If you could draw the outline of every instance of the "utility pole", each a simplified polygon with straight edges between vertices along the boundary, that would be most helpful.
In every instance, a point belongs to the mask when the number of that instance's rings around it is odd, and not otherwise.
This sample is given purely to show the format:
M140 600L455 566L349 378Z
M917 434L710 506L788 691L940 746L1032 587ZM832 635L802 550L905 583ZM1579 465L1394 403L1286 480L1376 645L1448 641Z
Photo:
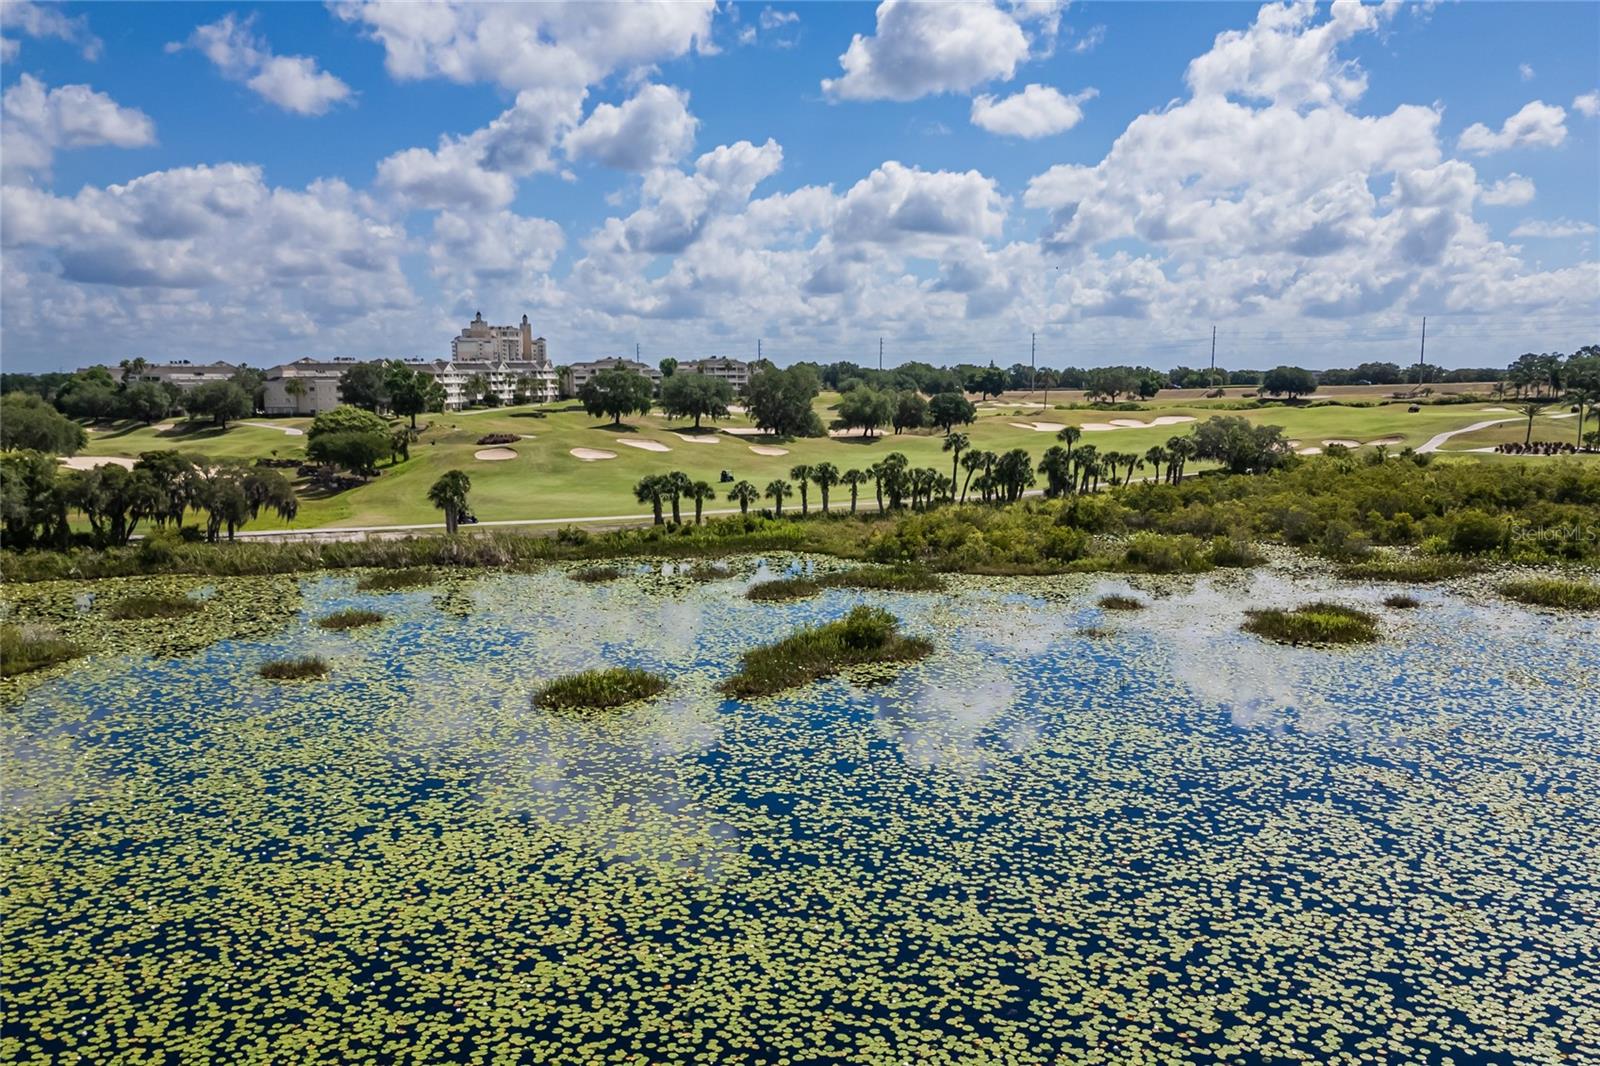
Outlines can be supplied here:
M1417 384L1419 388L1424 383L1425 371L1425 359L1426 325L1427 318L1423 315L1421 333L1421 342L1419 350L1418 380Z
M758 337L758 348L757 361L759 362L762 358L762 339Z
M878 368L881 374L883 367L883 339L880 335L879 343L878 360Z
M1036 331L1030 334L1030 366L1031 372L1030 389L1030 393L1037 393L1037 385L1036 348Z
M1215 388L1215 364L1216 336L1217 330L1215 325L1213 325L1211 343L1210 368L1208 374L1208 383Z
M640 361L640 346L637 341L635 346L636 352L636 361Z

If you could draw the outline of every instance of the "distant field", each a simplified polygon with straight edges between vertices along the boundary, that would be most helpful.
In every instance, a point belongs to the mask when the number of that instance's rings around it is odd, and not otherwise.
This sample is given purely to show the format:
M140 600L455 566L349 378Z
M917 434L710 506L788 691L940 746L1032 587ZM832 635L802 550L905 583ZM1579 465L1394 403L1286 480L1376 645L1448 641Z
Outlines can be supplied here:
M950 469L939 431L861 438L766 441L722 432L754 427L741 415L724 421L704 437L717 443L695 443L678 436L690 427L655 414L630 420L621 430L585 415L577 405L567 402L543 406L429 415L409 461L388 468L364 486L326 498L306 497L291 528L437 523L440 515L426 501L426 489L444 470L463 469L472 477L472 507L483 521L638 514L643 508L633 499L632 486L643 475L678 469L719 487L719 499L707 508L729 508L719 476L723 469L762 488L797 464L830 461L842 470L867 467L891 451L903 452L914 465ZM1109 424L1113 419L1204 418L1221 412L1280 426L1303 447L1321 447L1326 440L1390 441L1392 451L1421 444L1436 434L1508 414L1485 413L1495 403L1425 406L1411 414L1404 403L1367 407L1273 407L1241 411L1218 410L1219 402L1162 396L1136 412L1054 409L1055 402L1072 402L1069 394L1051 393L1052 407L1044 411L1008 396L980 406L978 422L966 429L974 447L998 452L1022 446L1037 457L1056 442L1054 430L1035 431L1012 423ZM176 448L214 457L302 456L306 439L273 429L235 423L224 433L205 427L185 432L181 421L176 430L161 432L138 426L93 433L84 455L134 455L153 448ZM1191 428L1188 424L1084 432L1082 440L1104 450L1142 453ZM479 436L508 432L526 437L509 446L517 458L493 462L474 459ZM1494 428L1448 441L1446 453L1521 438L1521 425ZM1571 421L1541 417L1536 437L1564 440L1574 432ZM584 463L570 454L574 448L612 452L614 459ZM307 429L309 419L250 419L270 427ZM816 404L826 424L839 397L824 393ZM757 455L750 445L785 448L783 456ZM834 506L848 505L848 488L834 489ZM282 528L282 524L264 517L250 529ZM642 449L625 442L650 442L669 451Z

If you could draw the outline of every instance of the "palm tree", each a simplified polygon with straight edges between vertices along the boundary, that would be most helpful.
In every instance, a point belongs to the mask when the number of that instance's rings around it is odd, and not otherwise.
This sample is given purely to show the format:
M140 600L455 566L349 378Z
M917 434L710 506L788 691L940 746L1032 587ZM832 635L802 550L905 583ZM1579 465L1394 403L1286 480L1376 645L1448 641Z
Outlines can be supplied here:
M686 473L679 471L673 471L665 476L665 492L669 496L671 504L674 524L681 524L680 502L682 497L689 496L693 483Z
M813 466L810 471L811 479L818 485L820 494L822 510L825 515L829 512L830 491L833 486L838 484L840 480L840 473L837 467L830 462L823 462Z
M1168 478L1170 483L1177 484L1181 481L1187 460L1195 454L1195 446L1192 440L1186 437L1174 436L1168 440L1166 447L1168 455Z
M459 470L450 470L441 476L429 489L428 498L433 505L444 512L447 534L456 534L459 519L468 510L468 495L471 485L469 475Z
M1085 445L1078 449L1073 461L1080 473L1080 481L1079 492L1089 492L1092 478L1098 477L1098 449L1093 445Z
M1066 451L1057 445L1046 450L1038 465L1039 472L1045 475L1047 480L1046 492L1049 497L1061 496L1072 483L1070 459Z
M872 479L871 475L858 469L853 468L844 472L840 480L850 488L850 511L852 515L856 513L859 487L866 482Z
M1531 434L1534 417L1542 410L1545 405L1542 401L1530 401L1521 405L1520 409L1527 417L1527 430L1525 436L1525 446L1531 443Z
M984 452L979 450L969 450L960 462L960 466L966 471L966 477L962 486L960 501L964 503L975 472L984 465Z
M1066 454L1070 460L1074 444L1082 437L1082 428L1075 426L1068 426L1057 432L1057 439L1066 443Z
M286 394L294 400L295 413L298 413L300 408L300 398L304 396L307 390L305 383L297 378L290 378L284 387Z
M739 503L741 514L747 515L750 504L759 501L761 494L754 484L746 480L740 480L729 490L728 501Z
M1153 466L1154 470L1153 480L1159 483L1161 479L1161 466L1168 458L1165 450L1159 446L1151 446L1144 455L1144 459Z
M483 398L489 390L489 378L484 374L479 372L470 375L465 384L465 394L469 403L475 403Z
M693 482L686 493L694 503L695 511L695 525L701 525L704 502L709 499L714 499L716 495L716 489L710 484L702 480Z
M664 479L659 475L647 475L639 480L633 488L637 502L651 504L653 510L654 524L659 525L663 524L663 498L665 494Z
M793 494L793 488L789 482L781 479L776 479L768 483L764 494L774 499L774 514L781 518L783 499Z
M1131 478L1137 470L1144 468L1146 464L1144 460L1133 454L1130 453L1126 455L1126 459L1128 470L1123 482L1124 487L1128 486L1131 482Z
M966 433L959 432L953 432L946 435L941 450L953 453L951 482L953 486L957 473L961 452L969 447L970 441Z
M880 513L884 511L883 484L885 476L885 467L881 461L871 465L868 469L868 473L874 481L877 508Z
M812 467L806 464L798 464L790 469L790 477L794 478L798 484L802 505L802 514L808 514L808 493L809 481L812 475Z

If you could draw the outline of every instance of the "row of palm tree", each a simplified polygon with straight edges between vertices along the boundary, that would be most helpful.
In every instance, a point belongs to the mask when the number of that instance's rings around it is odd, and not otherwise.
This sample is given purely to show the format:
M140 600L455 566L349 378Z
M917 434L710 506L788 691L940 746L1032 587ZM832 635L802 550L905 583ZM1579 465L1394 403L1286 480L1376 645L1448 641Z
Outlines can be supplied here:
M715 498L717 490L707 481L691 479L685 472L673 471L666 474L648 475L638 481L634 488L636 500L641 503L648 503L652 506L654 523L658 525L664 524L664 507L670 503L673 524L681 524L681 502L686 499L693 502L695 525L702 524L705 501Z

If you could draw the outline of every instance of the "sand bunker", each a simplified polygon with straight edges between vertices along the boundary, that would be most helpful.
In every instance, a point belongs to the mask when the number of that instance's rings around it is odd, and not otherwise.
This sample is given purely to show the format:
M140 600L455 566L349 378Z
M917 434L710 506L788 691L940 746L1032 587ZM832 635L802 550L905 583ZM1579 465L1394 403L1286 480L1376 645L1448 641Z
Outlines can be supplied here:
M582 461L588 462L615 459L616 453L607 451L587 448L575 448L570 450L570 454Z
M1509 413L1510 409L1498 406L1484 407L1483 412L1494 413Z
M517 454L514 450L507 448L495 447L478 450L474 454L474 459L481 461L505 461L517 458Z
M719 439L714 433L698 434L680 433L674 432L673 435L686 442L700 444L719 444Z
M159 433L164 433L173 431L176 427L174 423L162 423L152 427L153 431Z
M1318 455L1322 453L1322 448L1313 446L1298 449L1296 454L1304 456Z
M671 448L657 441L645 439L634 440L636 439L617 438L618 442L624 445L642 450L654 452L671 452Z
M107 465L117 465L129 469L133 468L135 461L129 458L110 456L77 456L75 457L62 457L59 461L68 468L75 470L90 470Z
M1194 416L1159 416L1148 422L1132 419L1114 419L1107 423L1091 422L1080 426L1084 431L1101 432L1121 429L1152 428L1182 424L1197 421Z
M1397 436L1390 436L1379 438L1365 442L1367 446L1382 445L1392 445L1402 443L1405 438Z
M781 456L789 454L787 449L769 446L751 445L748 449L756 454L766 456Z
M1050 422L1009 422L1012 427L1042 432L1055 432L1065 428L1065 424Z
M1324 447L1339 446L1347 448L1356 448L1362 445L1359 441L1344 439L1326 439L1321 442Z
M762 436L766 435L766 431L753 427L724 427L721 432L731 435L743 437L758 436Z
M304 436L304 431L298 428L280 426L267 423L255 422L241 422L238 424L254 427L278 431L290 436Z

